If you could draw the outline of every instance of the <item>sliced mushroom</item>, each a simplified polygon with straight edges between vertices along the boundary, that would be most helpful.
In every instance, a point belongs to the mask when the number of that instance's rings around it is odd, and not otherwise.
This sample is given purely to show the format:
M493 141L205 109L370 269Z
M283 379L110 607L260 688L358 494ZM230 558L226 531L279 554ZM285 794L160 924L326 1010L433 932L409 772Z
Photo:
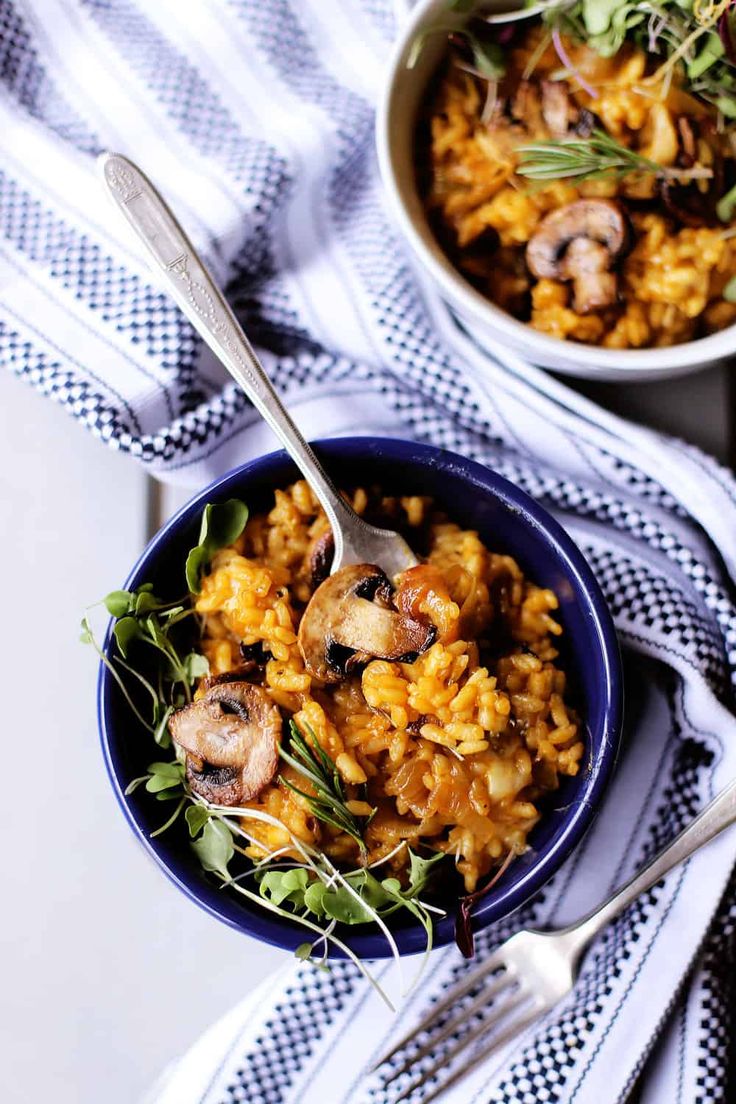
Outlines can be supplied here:
M575 134L580 137L585 138L590 137L593 131L600 122L597 118L588 108L582 108L579 112L578 116L573 128Z
M561 207L547 215L528 244L526 254L528 267L535 276L552 278L573 283L574 309L581 314L615 303L617 293L617 277L611 269L627 244L627 224L621 208L614 201L602 199L581 199Z
M541 85L542 105L542 113L544 121L551 135L557 138L565 137L578 118L579 112L572 100L565 84L560 81L543 81Z
M539 86L534 82L526 80L521 80L518 85L510 105L510 112L512 119L521 124L529 134L539 133L542 122L542 108L539 91Z
M312 547L309 559L311 583L314 588L318 587L329 575L330 569L334 555L334 539L332 531L329 529L317 538Z
M710 224L718 224L717 203L726 188L724 159L719 150L717 138L709 121L700 121L682 116L678 119L678 133L681 146L677 160L678 165L687 169L697 165L711 170L711 178L698 180L687 183L664 179L659 181L660 194L667 212L685 226L700 227Z
M384 573L375 565L358 564L343 567L323 582L312 596L300 623L298 639L305 665L310 674L326 683L339 681L353 667L372 658L412 662L434 642L438 633L434 626L398 612L392 605L392 586Z
M177 711L170 719L169 726L175 744L186 752L187 777L193 791L210 802L225 805L237 805L256 797L275 775L278 763L278 749L282 728L281 714L264 689L242 681L216 684L201 698Z

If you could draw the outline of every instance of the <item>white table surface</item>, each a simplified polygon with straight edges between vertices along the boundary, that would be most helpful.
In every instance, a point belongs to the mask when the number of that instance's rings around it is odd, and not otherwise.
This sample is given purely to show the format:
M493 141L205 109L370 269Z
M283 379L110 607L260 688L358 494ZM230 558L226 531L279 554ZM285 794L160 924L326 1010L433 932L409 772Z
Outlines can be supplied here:
M95 710L96 663L92 651L78 643L80 615L86 605L120 584L145 541L146 478L135 462L106 450L60 409L5 372L0 376L0 489L5 523L0 559L4 596L2 647L5 693L4 739L9 748L3 798L2 834L5 840L0 918L0 945L3 949L0 994L0 1101L4 1104L52 1101L56 1104L133 1104L170 1060L287 956L233 931L201 912L164 878L135 841L112 796L99 748Z
M95 726L95 656L77 641L83 607L120 584L145 541L149 501L146 476L133 461L106 450L58 408L6 373L0 375L0 482L6 523L0 556L4 593L5 738L12 768L3 787L4 882L0 915L0 945L4 948L0 1017L0 1102L7 1104L50 1099L56 1104L132 1104L172 1058L286 957L282 953L254 942L206 916L170 885L139 848L115 803L105 775ZM729 421L732 397L727 369L715 369L695 377L642 388L593 388L599 398L710 448L724 460L733 456ZM165 515L182 500L182 492L152 496Z

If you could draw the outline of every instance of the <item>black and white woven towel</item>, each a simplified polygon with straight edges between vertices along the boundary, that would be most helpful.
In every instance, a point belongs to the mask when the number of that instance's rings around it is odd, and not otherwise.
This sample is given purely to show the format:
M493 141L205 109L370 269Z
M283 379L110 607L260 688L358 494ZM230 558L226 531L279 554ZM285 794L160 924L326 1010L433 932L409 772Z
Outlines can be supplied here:
M373 154L373 111L395 27L390 0L0 0L0 355L6 366L63 405L103 440L168 478L194 484L274 445L247 402L203 352L195 334L153 279L97 182L93 155L105 147L132 155L162 188L260 345L275 382L309 435L377 431L410 435L452 448L495 467L554 511L588 556L608 597L628 656L629 715L624 753L597 825L565 867L527 909L479 938L480 955L520 924L562 924L596 903L668 839L736 772L736 723L726 707L736 674L736 618L730 588L736 563L736 483L701 452L605 414L544 374L505 355L505 366L473 345L418 282L384 211ZM615 1104L634 1095L645 1104L704 1104L732 1100L730 1022L736 883L731 878L736 838L732 832L715 842L642 899L596 943L572 998L451 1095L447 1104ZM395 1026L352 967L339 962L328 975L296 966L238 1008L183 1059L157 1097L161 1104L340 1104L390 1101L379 1085L368 1093L356 1072L356 1055L377 1053ZM455 950L436 952L432 969L402 1011L402 1027L465 968ZM383 985L396 993L394 967L378 965Z

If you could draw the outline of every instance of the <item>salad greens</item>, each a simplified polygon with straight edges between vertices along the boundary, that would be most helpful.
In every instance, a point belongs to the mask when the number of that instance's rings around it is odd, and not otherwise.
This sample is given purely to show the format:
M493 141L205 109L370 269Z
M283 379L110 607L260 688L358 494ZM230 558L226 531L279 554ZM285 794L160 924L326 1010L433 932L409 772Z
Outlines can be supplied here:
M119 590L111 592L102 603L114 619L112 633L116 646L111 659L105 655L96 640L90 624L89 611L83 616L81 641L92 645L118 685L133 713L161 747L167 748L172 743L167 723L173 711L192 700L192 687L210 670L206 658L199 653L183 646L184 642L176 628L194 613L188 596L172 601L162 600L154 594L152 584L146 583L131 591ZM128 661L131 649L138 645L144 645L155 653L157 664L153 682ZM148 712L133 700L130 687L123 677L126 672L151 700Z
M643 83L651 85L667 77L679 65L687 91L712 105L727 118L736 118L736 59L731 38L736 23L730 0L587 0L552 0L540 5L532 5L548 27L587 45L605 58L614 56L626 41L661 59L661 66Z

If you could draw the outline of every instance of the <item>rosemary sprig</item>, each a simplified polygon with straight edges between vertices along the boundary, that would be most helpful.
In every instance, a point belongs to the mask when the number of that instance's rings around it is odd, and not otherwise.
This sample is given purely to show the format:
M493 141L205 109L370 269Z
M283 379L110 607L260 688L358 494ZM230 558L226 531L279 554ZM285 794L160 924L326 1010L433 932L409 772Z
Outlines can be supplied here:
M367 852L359 819L348 808L341 780L334 762L321 746L311 728L305 725L309 741L304 737L293 719L289 721L291 754L282 747L278 750L281 758L300 774L313 788L314 794L307 793L280 776L280 780L290 789L304 798L315 817L352 837L358 844L362 854Z
M598 179L609 176L620 178L631 173L653 173L657 178L685 183L697 179L711 179L712 169L700 167L686 169L661 165L622 145L600 129L594 129L589 138L535 143L518 147L520 162L516 170L517 174L538 181L556 180L562 178L574 178L578 181Z

